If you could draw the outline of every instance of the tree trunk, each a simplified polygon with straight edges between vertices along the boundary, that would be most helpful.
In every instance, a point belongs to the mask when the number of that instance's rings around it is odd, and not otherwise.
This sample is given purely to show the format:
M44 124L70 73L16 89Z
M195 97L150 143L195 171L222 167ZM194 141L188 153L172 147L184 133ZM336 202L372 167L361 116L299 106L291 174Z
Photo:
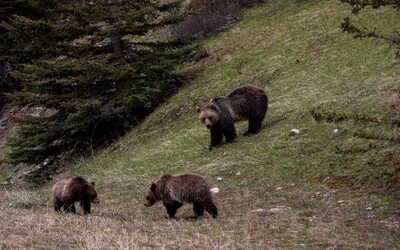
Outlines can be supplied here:
M112 33L111 40L113 51L114 54L118 54L122 52L123 50L123 43L119 34L117 33L113 34ZM112 18L112 14L116 11L115 0L108 0L108 9L110 13L110 25L113 25L115 21L113 17Z

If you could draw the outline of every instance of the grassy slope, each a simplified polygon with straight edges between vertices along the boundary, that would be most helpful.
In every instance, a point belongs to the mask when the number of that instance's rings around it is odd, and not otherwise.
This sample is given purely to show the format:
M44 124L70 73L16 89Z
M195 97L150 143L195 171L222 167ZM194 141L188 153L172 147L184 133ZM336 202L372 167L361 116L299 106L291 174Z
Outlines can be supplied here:
M188 74L199 73L198 77L167 103L154 112L143 124L112 147L92 159L87 159L73 172L97 181L101 204L94 207L92 216L87 217L53 214L49 200L50 187L37 190L2 190L0 221L4 221L0 227L0 247L33 247L37 248L78 247L95 249L120 248L158 248L179 249L196 248L281 249L370 248L391 249L400 248L398 194L390 188L389 181L398 182L394 174L399 165L399 147L353 137L353 133L361 124L350 122L338 124L318 123L311 118L310 110L322 105L330 110L373 114L377 117L399 117L399 97L393 90L398 90L400 65L385 44L377 44L369 40L354 40L340 31L339 26L343 17L349 15L349 8L338 1L277 1L281 3L261 5L247 11L243 20L224 34L208 40L205 45L211 56L182 70ZM197 120L195 107L215 96L225 94L237 87L246 84L257 85L269 91L270 105L265 124L260 134L249 137L240 136L246 130L246 123L237 124L239 135L235 143L208 152L209 133ZM216 221L206 217L197 221L178 220L172 221L163 219L167 213L160 203L149 209L143 206L143 200L151 182L166 172L174 174L190 172L201 174L207 178L211 186L218 186L221 191L214 196L221 215ZM374 12L358 16L359 22L386 30L399 27L397 11L383 9L377 11L388 15L379 16ZM189 205L179 210L178 217L193 214ZM383 134L399 133L389 128L379 128ZM294 127L301 131L297 137L288 133ZM217 182L216 177L224 177L224 182ZM331 134L337 127L341 133ZM383 147L369 148L371 144ZM347 149L349 153L337 153Z

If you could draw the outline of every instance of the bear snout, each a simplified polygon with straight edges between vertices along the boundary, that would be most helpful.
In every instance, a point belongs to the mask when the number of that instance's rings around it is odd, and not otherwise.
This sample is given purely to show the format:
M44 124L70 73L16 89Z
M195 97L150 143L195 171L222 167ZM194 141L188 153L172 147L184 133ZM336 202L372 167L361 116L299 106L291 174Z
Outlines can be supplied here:
M92 203L98 204L99 203L100 203L99 199L97 198L93 200Z
M207 129L210 129L211 125L209 124L206 125Z

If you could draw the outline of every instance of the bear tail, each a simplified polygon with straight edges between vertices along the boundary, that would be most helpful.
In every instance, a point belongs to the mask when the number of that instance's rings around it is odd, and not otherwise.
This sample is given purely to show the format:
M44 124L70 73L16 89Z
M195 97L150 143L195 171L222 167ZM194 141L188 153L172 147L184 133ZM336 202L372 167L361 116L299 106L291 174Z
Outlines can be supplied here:
M205 209L214 219L218 217L218 210L214 203L210 202L211 203L206 204Z

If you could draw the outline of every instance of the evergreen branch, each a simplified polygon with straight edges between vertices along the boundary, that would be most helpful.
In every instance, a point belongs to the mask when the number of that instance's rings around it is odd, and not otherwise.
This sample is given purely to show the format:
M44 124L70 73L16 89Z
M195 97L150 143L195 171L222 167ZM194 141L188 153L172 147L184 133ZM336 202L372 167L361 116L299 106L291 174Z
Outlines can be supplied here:
M359 28L351 24L349 19L350 18L346 17L341 24L343 31L354 34L355 39L356 38L365 38L363 37L372 38L376 38L381 39L386 41L390 44L394 46L400 46L400 33L396 31L397 35L398 36L387 36L379 34L377 34L375 30L371 31L366 28Z
M341 2L348 3L352 6L352 13L356 15L367 6L371 6L374 9L381 8L379 7L386 6L391 6L397 9L400 9L400 0L341 0Z
M394 36L385 35L377 33L375 29L371 30L366 28L361 28L357 27L350 23L350 19L347 17L341 22L341 27L343 31L349 33L354 34L354 38L370 38L382 40L388 43L390 47L394 47L396 57L400 59L400 31L394 31ZM367 6L370 6L375 9L384 6L391 6L396 9L400 11L400 0L340 0L343 2L349 3L352 7L352 13L356 15L363 9Z

